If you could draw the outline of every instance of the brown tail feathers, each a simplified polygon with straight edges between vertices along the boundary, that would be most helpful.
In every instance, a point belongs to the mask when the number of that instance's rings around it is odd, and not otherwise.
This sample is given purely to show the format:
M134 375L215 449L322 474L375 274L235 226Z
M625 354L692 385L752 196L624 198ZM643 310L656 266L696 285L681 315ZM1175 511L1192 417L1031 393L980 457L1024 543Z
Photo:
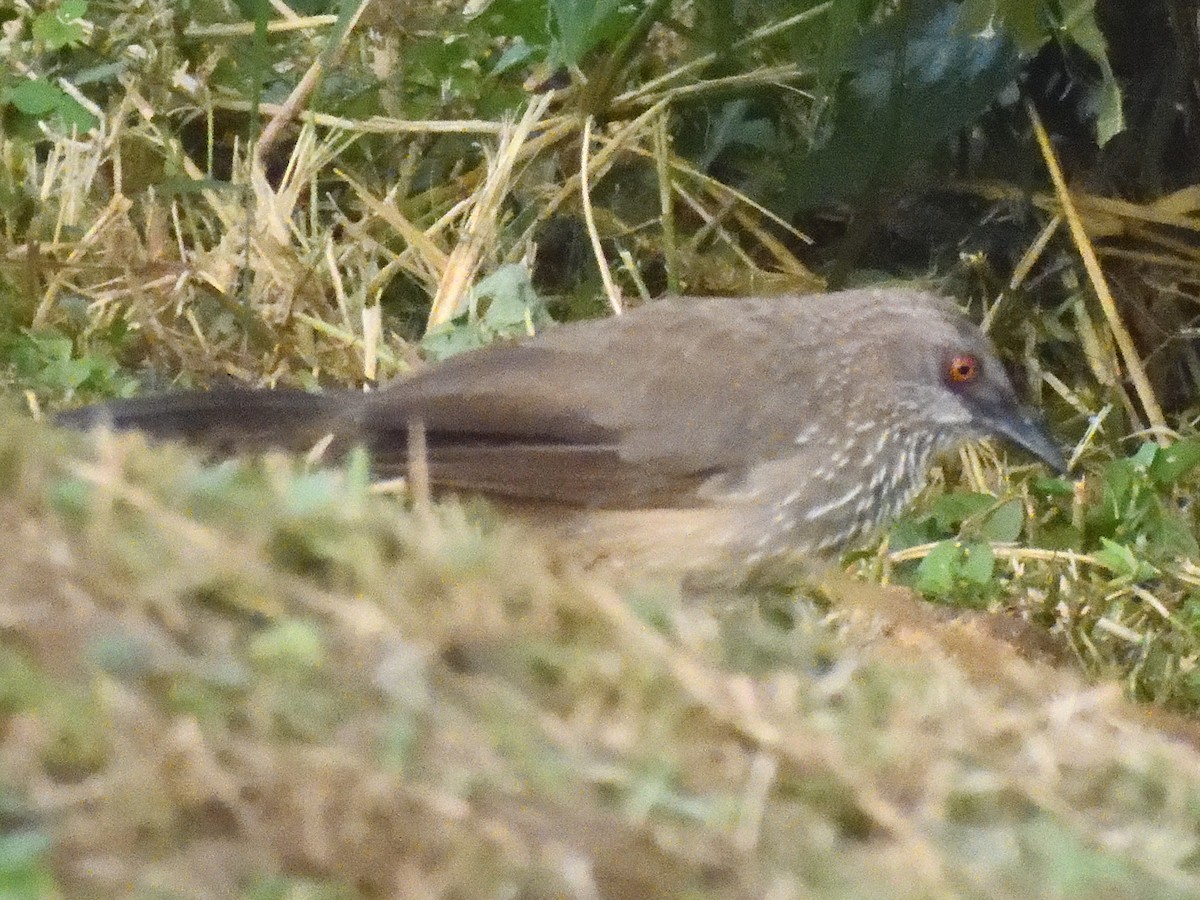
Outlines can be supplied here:
M353 393L316 394L298 390L221 389L210 391L194 391L142 397L94 405L61 413L54 418L58 425L81 430L105 426L118 430L137 430L155 438L184 441L224 455L273 449L295 452L307 450L332 431L345 438L353 429L359 396Z

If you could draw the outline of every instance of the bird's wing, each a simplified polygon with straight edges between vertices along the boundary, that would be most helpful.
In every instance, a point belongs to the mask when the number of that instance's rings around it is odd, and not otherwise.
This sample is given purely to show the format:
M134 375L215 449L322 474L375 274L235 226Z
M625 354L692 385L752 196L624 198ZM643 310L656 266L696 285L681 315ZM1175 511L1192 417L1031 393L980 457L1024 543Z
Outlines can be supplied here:
M779 388L777 381L805 379L803 339L778 334L778 315L769 314L769 301L706 301L661 303L624 318L556 328L534 341L500 345L453 359L375 394L361 408L359 430L382 471L401 471L407 466L408 424L419 420L425 431L430 477L435 484L501 496L610 508L686 505L692 492L713 475L729 473L769 452L772 442L786 442L806 411L790 402L783 410L764 410L761 396Z

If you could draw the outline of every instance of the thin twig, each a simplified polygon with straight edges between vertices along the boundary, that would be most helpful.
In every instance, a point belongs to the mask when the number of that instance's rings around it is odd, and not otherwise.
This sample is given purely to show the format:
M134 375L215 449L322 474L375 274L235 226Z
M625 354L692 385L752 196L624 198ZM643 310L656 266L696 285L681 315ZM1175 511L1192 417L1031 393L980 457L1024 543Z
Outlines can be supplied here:
M602 245L595 221L591 200L588 174L589 162L589 149L592 137L592 128L593 118L589 115L585 121L581 145L580 188L581 202L587 230L608 300L615 314L620 315L624 311L620 291L613 278Z
M1071 231L1073 239L1117 345L1123 361L1158 443L1165 444L1167 427L1163 413L1140 359L1132 338L1122 320L1086 231L1079 216L1056 158L1047 133L1032 102L1026 100L1026 106L1039 146L1055 187L1056 194Z

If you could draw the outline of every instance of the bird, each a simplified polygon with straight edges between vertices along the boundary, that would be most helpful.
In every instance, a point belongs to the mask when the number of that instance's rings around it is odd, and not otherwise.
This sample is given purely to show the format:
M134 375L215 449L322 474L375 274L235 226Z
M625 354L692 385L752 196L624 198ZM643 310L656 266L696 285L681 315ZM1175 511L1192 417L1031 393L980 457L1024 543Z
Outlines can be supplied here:
M922 287L886 286L802 296L673 298L647 303L622 315L557 325L531 336L463 353L371 392L240 389L177 392L82 407L59 415L58 424L77 429L137 429L153 438L183 440L222 455L278 449L301 452L325 439L331 458L364 446L380 479L408 472L413 446L420 446L421 468L436 491L485 497L590 549L594 557L655 571L747 572L783 562L834 558L898 515L924 486L933 458L969 440L999 438L1019 447L1061 474L1068 469L1063 454L1039 418L1023 406L990 340L952 301Z

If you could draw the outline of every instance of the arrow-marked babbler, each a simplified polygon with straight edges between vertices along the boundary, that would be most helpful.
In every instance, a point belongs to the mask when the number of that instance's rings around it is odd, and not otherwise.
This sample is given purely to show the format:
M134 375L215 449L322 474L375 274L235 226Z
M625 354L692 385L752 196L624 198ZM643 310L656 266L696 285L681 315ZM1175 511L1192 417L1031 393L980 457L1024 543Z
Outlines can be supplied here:
M244 389L168 394L87 407L60 415L58 422L78 428L104 424L202 445L222 453L273 448L302 451L332 433L334 454L365 445L380 476L405 473L414 422L422 428L429 481L437 489L485 495L601 544L605 553L664 567L742 569L789 556L817 558L835 553L898 513L923 485L931 457L968 439L999 437L1012 442L1061 472L1067 467L1060 451L1039 422L1023 408L988 338L951 303L921 289L881 288L802 297L674 299L652 303L621 316L558 326L538 335L460 355L372 393Z

